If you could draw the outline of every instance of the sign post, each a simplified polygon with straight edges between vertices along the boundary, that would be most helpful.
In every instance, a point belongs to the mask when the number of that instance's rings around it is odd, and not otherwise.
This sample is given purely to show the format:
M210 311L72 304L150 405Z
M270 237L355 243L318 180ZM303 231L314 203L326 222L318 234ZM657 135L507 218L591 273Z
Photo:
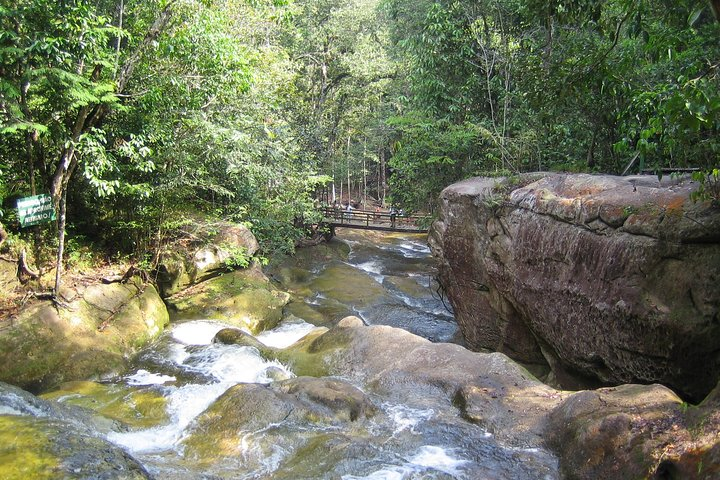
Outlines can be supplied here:
M44 194L17 199L18 217L22 228L56 220L56 215L50 195Z

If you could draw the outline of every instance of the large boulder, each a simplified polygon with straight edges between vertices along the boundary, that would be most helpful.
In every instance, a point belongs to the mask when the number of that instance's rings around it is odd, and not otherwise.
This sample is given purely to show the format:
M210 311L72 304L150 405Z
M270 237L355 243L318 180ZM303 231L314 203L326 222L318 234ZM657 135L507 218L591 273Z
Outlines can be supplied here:
M245 225L222 221L211 223L199 221L193 223L161 252L157 272L157 284L163 298L168 297L188 287L236 267L239 260L248 260L259 250L258 242L250 230Z
M697 185L686 178L628 177L549 174L509 179L474 178L448 187L441 195L442 210L429 238L434 253L440 260L440 275L469 348L502 352L540 372L549 367L553 381L567 387L629 383L661 383L673 388L690 400L700 401L714 386L720 376L720 281L720 211L708 202L694 203L689 197Z
M559 453L564 478L588 480L600 478L653 478L714 479L720 477L720 442L716 436L720 425L720 413L716 406L706 402L698 407L690 407L665 386L622 385L618 387L579 392L568 398L550 414L547 437L549 445Z
M44 391L66 381L96 379L121 371L125 368L129 357L161 334L169 320L167 309L153 286L134 278L125 283L97 284L78 292L65 289L65 295L73 297L67 305L59 306L49 301L38 301L23 309L18 315L1 321L0 336L0 381L4 381L34 392Z
M321 335L308 336L287 349L288 363L297 357L326 370L328 374L351 379L386 399L401 399L404 403L415 397L431 404L431 399L438 399L441 404L453 404L465 419L471 421L509 444L525 447L539 447L544 444L543 435L546 415L568 395L543 384L506 356L498 353L486 354L472 352L458 345L446 343L434 343L401 329L385 326L366 326L358 317L346 317L334 328Z
M121 449L98 436L96 426L83 411L41 400L17 388L0 383L0 463L0 478L12 480L33 479L52 479L56 478L71 479L136 480L152 478L142 465Z
M471 352L457 345L433 343L402 330L384 326L364 326L359 319L347 318L324 334L307 337L287 350L311 356L316 364L324 365L331 374L350 379L389 403L401 398L403 403L429 405L439 414L451 404L463 418L492 434L505 444L542 455L546 448L557 453L563 477L587 480L599 478L717 478L720 455L720 440L717 435L720 427L720 386L714 390L702 404L696 407L686 404L668 388L658 385L628 385L574 393L554 389L540 382L503 354Z
M257 455L258 451L272 451L273 446L290 450L299 442L292 437L304 435L293 429L286 429L280 426L295 423L348 428L348 424L361 421L375 414L375 406L363 392L343 380L300 377L274 383L268 386L257 384L239 384L229 389L200 416L194 421L189 434L184 441L185 457L193 462L204 464L216 462L219 457L237 457L239 451L244 452L244 462L259 463L266 459L265 455ZM261 445L255 445L251 452L244 444L248 442L249 432L264 431L268 433Z
M259 267L256 265L248 269L233 271L195 285L166 299L175 319L196 319L201 318L219 320L234 326L245 328L254 334L275 327L282 318L283 307L290 301L290 295L274 288Z

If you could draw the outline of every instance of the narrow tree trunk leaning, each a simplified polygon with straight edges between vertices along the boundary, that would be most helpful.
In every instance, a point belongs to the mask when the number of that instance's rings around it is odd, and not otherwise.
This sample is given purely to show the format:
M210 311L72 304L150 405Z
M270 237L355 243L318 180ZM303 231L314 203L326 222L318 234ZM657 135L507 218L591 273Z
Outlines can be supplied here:
M709 3L716 21L720 22L720 0L709 0Z
M62 267L62 261L64 250L65 235L66 215L66 204L67 190L65 190L62 195L59 206L58 225L58 249L56 265L56 272L55 285L53 293L55 298L58 299L60 294Z
M1 222L0 225L0 247L1 247L3 243L4 243L8 236L7 232L5 231L4 227Z

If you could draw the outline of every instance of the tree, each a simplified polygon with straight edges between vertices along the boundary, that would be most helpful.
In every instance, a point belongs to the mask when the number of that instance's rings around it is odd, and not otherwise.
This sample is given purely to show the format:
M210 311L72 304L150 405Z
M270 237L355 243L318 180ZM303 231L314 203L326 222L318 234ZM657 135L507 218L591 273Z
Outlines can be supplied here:
M111 26L110 21L86 1L48 2L44 0L22 0L10 8L4 7L0 11L2 62L1 66L0 101L4 118L1 132L6 141L24 145L22 158L26 158L31 194L36 190L36 169L43 173L42 184L48 189L58 210L58 254L56 268L55 295L59 294L66 219L66 194L69 182L82 159L93 159L85 165L84 174L95 181L100 194L106 193L113 187L102 182L98 174L111 167L107 162L111 158L103 153L106 133L101 129L103 121L111 109L120 105L119 96L124 90L142 56L167 26L175 4L172 0L164 5L142 39L136 43L121 65L117 64L119 51L112 48L111 40L122 36L123 32ZM24 136L24 143L15 142Z

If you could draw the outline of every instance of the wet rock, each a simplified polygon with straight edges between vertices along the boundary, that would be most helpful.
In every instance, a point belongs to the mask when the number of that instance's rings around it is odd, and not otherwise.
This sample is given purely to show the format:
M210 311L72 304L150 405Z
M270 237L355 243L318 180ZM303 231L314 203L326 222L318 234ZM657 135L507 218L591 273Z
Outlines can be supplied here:
M289 294L275 289L259 268L255 266L249 269L231 272L193 286L165 300L174 316L179 319L205 318L223 321L228 324L246 328L251 332L256 333L272 328L277 325L282 318L282 310L290 298Z
M457 345L433 343L403 330L384 326L363 326L359 319L347 318L325 334L289 349L293 350L302 349L318 364L326 365L330 374L354 379L383 397L409 399L436 398L446 405L455 405L465 417L511 444L526 447L537 447L543 444L542 435L545 416L567 395L541 383L521 367L502 354L483 354L471 352Z
M66 381L92 379L97 379L123 370L129 357L160 334L169 320L167 309L152 285L145 285L137 278L125 283L115 283L107 285L93 285L82 291L76 292L67 308L58 308L50 301L40 301L31 305L9 321L10 325L0 331L0 361L3 365L0 375L0 380L37 392L46 390Z
M299 377L271 385L276 392L281 392L295 398L313 412L312 415L332 423L355 421L359 419L373 416L376 408L363 392L345 381L325 378Z
M272 366L266 369L265 374L268 378L274 382L279 382L287 380L293 377L289 373L281 368Z
M92 424L84 418L80 411L38 399L28 393L0 383L0 463L0 478L12 479L41 478L92 479L144 479L152 477L139 463L124 451L96 435Z
M264 344L251 335L239 329L231 328L226 328L219 331L214 337L213 342L229 345L235 345L251 347L257 349L261 356L266 359L274 359L278 356L277 349L264 345Z
M222 272L231 270L234 255L241 254L249 259L256 253L259 247L257 241L248 228L241 224L226 222L209 223L205 221L197 221L179 236L181 237L171 244L161 253L158 268L157 282L161 293L164 298L172 295L194 284L201 282Z
M76 381L63 384L56 390L41 395L42 399L49 400L94 411L106 418L111 419L118 423L122 429L131 428L140 429L149 428L167 423L169 419L166 408L167 400L156 390L149 388L130 387L120 384L103 384L86 381Z
M185 442L186 456L199 463L215 463L218 457L233 457L243 450L243 433L266 431L273 425L279 426L295 423L321 425L342 425L362 420L374 414L376 408L360 390L341 380L298 377L266 386L257 384L241 384L229 389L195 421ZM292 435L278 434L280 438L271 434L269 442L275 441L284 448L294 448Z
M309 356L328 366L329 373L356 381L369 391L391 401L398 398L407 405L420 404L442 411L451 403L463 418L488 431L507 444L522 448L551 449L558 453L563 470L569 478L645 478L667 469L679 472L704 471L703 475L671 478L712 478L716 473L720 425L719 388L698 408L685 404L666 387L630 385L577 393L557 390L541 383L503 354L474 353L455 345L432 343L399 329L377 326L363 327L350 319L324 334L308 341L303 347Z
M625 383L664 383L695 402L701 400L720 378L720 342L718 266L720 262L720 212L708 203L693 203L688 196L697 186L687 179L658 179L654 177L623 177L557 174L542 178L472 179L450 186L442 194L442 210L429 239L435 255L441 259L441 278L470 349L500 351L525 364L537 366L537 372L550 366L555 382L568 388Z

